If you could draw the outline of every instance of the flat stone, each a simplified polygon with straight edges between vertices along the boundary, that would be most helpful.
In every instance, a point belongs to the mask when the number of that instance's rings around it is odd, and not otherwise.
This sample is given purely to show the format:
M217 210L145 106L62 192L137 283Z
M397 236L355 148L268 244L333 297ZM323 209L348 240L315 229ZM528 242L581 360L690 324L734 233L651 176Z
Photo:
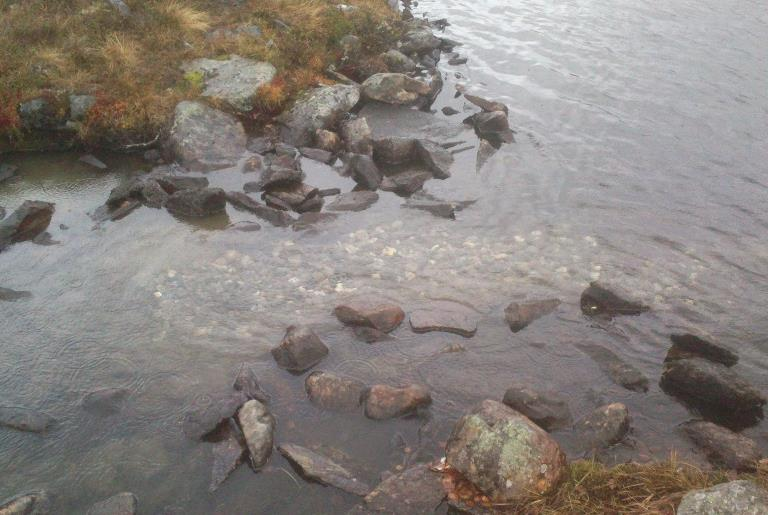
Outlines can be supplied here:
M707 489L693 490L685 494L680 503L677 510L677 515L762 515L768 512L768 492L751 480L737 480L720 484Z
M464 97L470 102L475 105L479 107L485 112L491 113L500 111L508 115L508 107L504 104L500 102L495 101L491 101L475 95L469 94L465 94Z
M577 422L574 427L577 435L578 447L583 452L595 452L620 442L629 431L630 427L630 418L628 408L623 403L613 403L598 408L588 415Z
M257 400L249 400L243 405L238 413L238 419L250 454L252 467L256 470L260 470L267 462L271 456L274 440L275 420L264 405Z
M85 154L78 159L78 161L100 170L105 170L109 167L100 160L91 154Z
M292 224L292 228L296 231L300 231L314 229L320 226L331 223L338 218L338 214L334 213L316 212L308 212L300 215L296 221Z
M419 200L409 199L402 207L409 209L414 209L428 212L434 216L451 220L455 220L456 206L452 203L443 201L423 200Z
M106 388L93 391L84 396L82 403L83 408L87 411L94 414L102 416L106 416L118 413L123 407L130 393L126 388Z
M730 367L738 363L738 355L727 349L690 333L684 334L674 334L670 336L673 344L667 354L665 361L672 361L678 359L683 359L693 357L701 357L724 365Z
M421 385L412 384L407 386L398 388L385 385L373 385L366 394L364 402L366 417L377 420L389 419L411 414L420 408L430 405L432 400L427 388Z
M209 183L208 179L204 177L183 176L161 175L154 178L155 181L170 195L180 190L202 189L208 187Z
M307 158L310 159L327 164L331 164L336 159L333 153L323 149L317 148L303 147L299 149L302 155Z
M362 211L368 208L375 203L379 199L379 195L376 192L363 190L361 191L353 191L339 195L332 203L327 206L327 210L332 211Z
M214 443L212 447L213 461L209 491L214 492L243 461L246 454L247 449L244 438L234 419L230 419L225 427L224 433L222 439Z
M304 180L305 175L301 169L278 166L270 166L260 172L258 180L245 183L243 188L246 193L264 191L271 188L300 184Z
M191 217L201 217L224 213L226 209L226 195L223 189L217 188L203 188L205 189L187 190L180 190L169 197L166 203L167 210L175 215Z
M735 470L741 472L752 471L756 468L757 462L763 457L756 442L751 439L710 422L704 421L689 421L682 425L683 432L699 447L705 451L709 460L716 466Z
M338 320L346 325L371 327L387 333L392 331L398 327L404 319L405 314L401 307L384 299L380 299L375 297L357 297L335 307L334 314Z
M461 112L457 110L452 107L448 106L446 106L441 109L441 112L446 116L452 116L458 114Z
M358 86L337 84L332 86L323 86L310 91L299 98L292 108L279 116L278 121L282 126L281 135L283 140L298 147L311 145L317 131L330 128L357 104L360 98L360 90Z
M308 326L289 326L280 345L272 349L271 353L280 367L289 371L299 373L306 371L320 362L329 352L328 348Z
M0 501L0 515L50 515L52 513L50 495L45 490L39 490L22 494Z
M396 73L378 73L370 77L363 82L362 87L363 94L365 98L389 104L404 105L411 105L416 103L423 97L428 96L431 92L430 85L412 78L404 74Z
M248 211L254 214L258 217L277 227L286 227L292 224L294 221L293 217L284 211L278 210L262 204L256 200L244 193L231 191L226 193L226 200L236 208Z
M448 60L448 64L452 66L456 66L466 64L469 58L465 57L455 57Z
M311 211L319 211L323 204L322 197L319 196L319 190L309 185L300 183L291 184L272 188L263 196L268 205L278 208L283 208L287 206L291 209L299 213Z
M27 200L9 216L0 222L0 250L11 244L31 240L45 231L48 227L52 218L55 208L53 203L38 201L31 201Z
M393 192L399 195L407 197L422 189L424 185L428 180L433 178L432 173L428 171L416 170L410 170L391 175L383 178L380 187L383 191Z
M293 444L283 444L278 447L279 452L294 465L302 476L325 485L329 485L355 495L364 496L370 492L370 486L358 479L345 468L326 457L303 447Z
M461 304L448 301L435 301L428 306L414 310L410 316L410 323L414 332L423 333L434 331L439 331L452 333L471 338L476 333L479 316L471 309Z
M203 97L226 103L234 110L245 113L255 108L253 100L258 92L259 88L271 82L277 71L272 64L232 55L229 59L223 60L202 58L193 60L182 65L182 69L188 73L196 72L202 74L204 83Z
M27 291L19 291L7 288L0 287L0 301L13 302L24 299L31 298L32 296L31 292Z
M509 304L505 309L505 319L510 328L514 332L519 332L536 320L553 312L561 303L559 299L545 299L525 302L514 302Z
M138 500L135 495L129 492L123 492L102 501L95 503L88 511L86 515L135 515L137 510Z
M44 413L26 408L14 407L0 407L0 426L12 428L21 431L39 433L47 432L56 422L54 418Z
M649 385L648 378L634 366L624 361L611 350L599 345L591 344L579 344L578 347L583 351L588 354L613 381L627 389L640 392L647 392Z
M353 333L355 334L356 338L367 343L372 343L394 339L388 334L380 330L370 327L357 326L353 328Z
M602 315L610 317L618 315L638 315L649 310L650 308L638 302L627 300L600 283L596 282L592 282L586 290L582 293L580 302L582 312L588 316L600 316Z
M554 391L537 390L521 384L517 384L510 387L505 393L503 403L524 415L543 429L549 432L569 426L572 420L571 413L566 400Z
M308 375L305 381L305 388L312 403L324 409L336 411L352 411L358 408L362 401L362 397L366 387L363 383L328 372L322 371L315 371Z
M431 471L428 464L417 464L399 474L393 475L384 480L369 494L365 498L363 504L350 511L349 515L375 514L402 515L421 515L435 513L446 497L446 493L442 481L442 474Z

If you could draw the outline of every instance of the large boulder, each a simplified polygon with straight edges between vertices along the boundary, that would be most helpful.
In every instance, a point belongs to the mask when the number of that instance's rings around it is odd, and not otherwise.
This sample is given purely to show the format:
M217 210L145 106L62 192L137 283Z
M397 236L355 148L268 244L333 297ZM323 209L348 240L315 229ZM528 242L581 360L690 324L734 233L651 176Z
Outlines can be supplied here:
M194 73L200 74L203 78L204 88L202 95L215 101L224 103L236 111L244 113L251 111L254 107L254 98L259 88L271 82L277 71L272 64L232 55L228 59L222 60L202 58L183 63L182 68L187 74Z
M0 301L11 302L15 302L19 300L29 298L33 295L28 291L19 291L7 288L0 287Z
M401 307L384 299L373 297L359 297L338 305L334 310L334 315L343 323L347 325L371 327L387 333L392 331L398 327L404 319L405 314Z
M365 414L368 418L379 420L394 418L414 413L417 409L430 405L432 401L430 394L427 388L421 385L413 384L403 387L393 387L386 385L374 385L366 392L364 404L365 408Z
M308 375L305 381L305 388L312 403L324 409L336 411L352 411L358 408L361 404L366 387L362 382L323 371L315 371Z
M102 501L97 502L88 510L86 515L135 515L137 510L138 501L135 495L129 492L122 492Z
M503 399L503 403L524 415L545 430L550 431L567 427L571 422L572 418L570 410L565 399L555 392L543 390L537 390L522 384L516 384L507 389Z
M0 515L47 515L51 514L51 500L49 494L45 491L41 490L18 495L12 498L0 501Z
M359 191L353 191L339 195L332 203L327 206L327 210L332 211L363 211L375 203L379 199L379 195L372 191L363 190Z
M234 116L212 108L200 102L182 101L176 106L168 143L171 152L181 165L188 169L196 171L208 171L233 166L246 150L247 139L243 126Z
M510 328L514 332L519 332L534 321L553 312L560 304L560 299L546 299L526 302L514 302L509 304L505 309L505 319Z
M281 444L278 448L279 452L295 467L304 478L335 487L352 494L362 496L367 495L371 489L369 485L355 477L352 473L342 466L336 463L327 457L295 444Z
M278 121L282 124L281 135L283 140L298 147L311 145L317 131L323 129L328 129L341 119L343 115L352 109L360 99L360 90L358 86L337 84L330 86L323 86L310 91L297 100L293 107L279 116Z
M737 480L714 486L710 488L690 491L682 499L677 510L677 515L762 515L768 512L768 491L749 480Z
M690 421L682 425L682 430L694 443L705 451L709 460L717 466L736 470L741 472L754 470L762 455L756 442L751 439L710 422L704 421Z
M53 214L55 209L53 203L38 201L26 201L10 215L0 222L0 250L9 245L16 243L33 239L45 231L50 223Z
M247 402L241 407L238 413L238 420L251 457L252 466L257 470L261 469L267 462L271 455L274 441L275 419L269 412L265 405L254 399Z
M566 470L566 457L556 442L542 429L520 413L496 401L486 400L457 422L446 445L446 463L454 468L483 492L495 503L505 503L517 500L532 493L542 494L550 491L556 486Z
M299 373L306 371L320 362L329 352L328 348L308 326L289 326L281 343L270 351L278 365L282 368L292 372Z
M225 213L226 207L226 195L223 189L217 188L202 188L204 189L184 190L180 190L169 197L166 203L166 207L168 211L176 215L190 217L201 217Z
M21 124L25 129L32 130L55 130L60 128L66 123L67 117L67 109L62 109L57 99L40 97L29 100L18 105L18 113Z
M438 48L442 45L441 39L434 35L428 27L418 27L406 33L402 40L400 49L403 53L408 54L416 53L417 54L422 54L430 52Z
M52 427L57 422L54 418L42 412L30 409L17 407L0 407L0 426L9 427L21 431L39 433L43 433Z
M390 50L381 54L381 58L387 67L389 72L398 73L408 73L412 72L416 69L417 65L413 60L401 52L395 49Z
M430 85L400 73L380 73L371 76L362 83L363 95L368 99L390 104L405 105L415 104L422 98L430 95L431 91Z

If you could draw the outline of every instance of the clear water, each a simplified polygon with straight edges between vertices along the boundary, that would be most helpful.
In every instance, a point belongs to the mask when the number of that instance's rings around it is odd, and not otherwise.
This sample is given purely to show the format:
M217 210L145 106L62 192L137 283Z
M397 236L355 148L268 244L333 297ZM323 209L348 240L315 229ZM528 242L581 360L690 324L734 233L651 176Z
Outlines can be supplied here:
M385 192L375 206L303 232L270 227L249 234L225 228L250 216L230 209L227 216L196 225L178 220L164 211L142 208L121 221L96 226L86 215L104 201L110 189L144 164L124 156L98 155L111 166L107 173L86 168L72 154L9 157L22 171L22 179L0 185L0 203L10 211L26 199L53 200L57 208L50 230L58 245L18 244L0 255L0 286L33 292L32 299L1 305L0 397L3 404L39 408L61 421L47 436L0 430L0 498L42 487L55 494L59 513L84 511L92 502L126 489L138 495L142 514L175 505L186 513L340 513L357 500L334 489L304 482L278 454L259 475L242 466L214 495L207 492L212 457L209 444L191 442L181 434L183 413L229 387L240 363L249 362L270 394L278 425L276 440L341 452L363 479L375 484L381 471L437 455L455 419L479 399L499 399L510 382L521 381L563 392L577 417L610 400L627 403L634 420L630 442L607 453L609 460L664 458L674 449L693 462L702 460L675 429L691 414L657 387L669 333L695 329L740 352L739 372L768 392L768 174L768 13L758 1L595 2L422 1L417 10L452 21L445 35L465 43L456 50L470 58L467 66L441 66L448 79L436 106L466 107L452 95L454 83L466 84L472 92L507 103L518 141L503 148L477 173L472 150L458 154L450 180L428 182L427 191L447 199L479 199L453 222L399 207L403 200ZM277 369L267 350L279 342L287 324L311 322L332 351L319 367L374 383L424 382L434 391L431 417L374 423L357 414L321 413L307 402L302 379ZM358 342L330 314L338 301L359 293L376 293L401 303L407 311L435 299L455 299L472 305L481 316L480 329L472 340L445 334L414 335L404 324L394 341L369 345ZM595 277L625 287L654 309L648 314L599 324L582 317L578 306L579 293ZM614 384L576 344L588 342L606 345L651 378L649 393L633 393ZM564 303L556 313L513 335L503 324L503 309L510 301L539 296L558 296ZM460 126L461 115L447 118L438 113L428 128L420 117L375 124L377 132L421 132L439 140L462 139L476 145L473 134ZM127 387L131 393L123 411L107 418L88 414L79 403L88 392L105 387ZM309 183L321 187L352 186L321 165L305 162ZM250 178L235 169L208 174L211 183L235 190ZM768 451L767 424L763 423L744 432ZM463 345L464 352L444 352L454 342ZM401 451L396 434L401 434L411 453Z

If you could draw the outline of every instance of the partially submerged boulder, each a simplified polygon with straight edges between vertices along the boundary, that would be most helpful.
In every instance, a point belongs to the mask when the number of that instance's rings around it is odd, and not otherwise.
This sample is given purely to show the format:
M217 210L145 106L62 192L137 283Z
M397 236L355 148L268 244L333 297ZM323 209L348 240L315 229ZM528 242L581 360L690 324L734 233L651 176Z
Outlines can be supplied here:
M410 315L410 323L414 332L423 333L434 331L439 331L452 333L471 338L476 333L479 317L475 311L459 303L448 301L436 301L427 306L416 309Z
M368 155L372 155L372 133L365 117L359 117L344 121L340 125L340 132L345 144L347 152Z
M370 77L363 82L362 87L363 95L368 99L390 104L407 105L415 104L422 98L431 94L430 85L412 78L404 74L396 73L378 73Z
M392 331L398 327L404 319L405 314L401 307L384 299L373 297L359 297L338 305L334 310L334 315L343 323L347 325L371 327L387 333Z
M281 344L272 349L271 353L278 365L282 368L295 373L301 373L311 368L320 362L329 352L328 348L308 326L290 326L287 330Z
M566 427L571 424L572 418L571 413L566 400L555 392L544 390L538 390L522 384L515 384L506 391L503 399L503 403L524 415L548 432Z
M0 515L49 515L52 513L51 508L51 498L47 491L39 490L18 495L11 498L0 501Z
M226 207L226 195L223 189L217 188L201 188L203 189L184 190L180 190L169 197L166 203L166 207L172 214L189 217L201 217L225 213Z
M360 99L360 90L358 86L337 84L330 86L322 86L308 92L299 99L292 108L279 116L278 121L282 124L281 136L285 141L298 147L311 145L317 131L323 129L328 129L340 120L342 116L353 108Z
M381 173L371 157L367 155L357 154L348 154L344 174L352 177L359 186L364 189L374 191L378 188L382 181L382 177Z
M449 151L433 141L424 139L417 139L414 148L416 157L427 169L431 171L434 177L438 179L446 179L450 177L450 168L453 162L453 156Z
M505 309L505 319L510 328L514 332L519 332L534 321L551 313L560 305L560 299L544 299L542 300L535 300L524 302L511 302Z
M710 422L698 420L686 422L681 426L683 431L696 445L704 450L709 460L717 466L735 470L741 472L754 470L762 455L756 442L751 439Z
M272 64L249 59L236 55L232 55L227 59L214 59L200 58L184 63L181 68L188 74L193 73L200 74L203 80L204 88L201 96L226 104L233 109L242 113L246 113L254 109L254 98L261 87L270 83L276 74L276 69Z
M249 400L240 409L238 413L238 420L251 457L251 464L255 470L260 470L267 462L271 455L274 441L275 419L269 412L265 405L257 400Z
M369 485L359 479L344 467L336 463L327 457L295 444L281 444L278 448L279 452L295 467L304 478L335 487L352 494L362 496L367 495L371 489Z
M423 385L412 384L404 387L393 387L386 385L374 385L366 392L364 403L366 416L371 419L380 420L398 417L414 413L417 409L430 405L432 400L428 389Z
M96 415L103 416L108 416L118 413L122 409L130 394L129 390L122 388L104 388L90 392L83 397L81 404L84 410Z
M336 411L353 411L360 406L366 387L362 382L323 371L315 371L308 375L305 381L305 388L312 403L324 409Z
M0 222L0 250L14 243L31 240L44 232L49 225L55 209L53 203L38 201L31 201L27 200L9 216Z
M706 489L693 490L685 494L680 503L677 510L677 515L762 515L768 512L768 491L749 480L737 480L717 485Z
M650 308L638 302L623 298L622 294L616 293L604 285L598 282L592 282L586 290L582 293L580 301L582 312L588 316L605 316L612 317L618 315L638 315L649 310Z
M134 494L129 492L122 492L102 501L97 502L88 510L86 515L135 515L137 510L138 500Z
M392 192L405 197L408 197L421 190L426 182L434 177L430 171L414 170L409 170L384 177L380 185L380 190Z

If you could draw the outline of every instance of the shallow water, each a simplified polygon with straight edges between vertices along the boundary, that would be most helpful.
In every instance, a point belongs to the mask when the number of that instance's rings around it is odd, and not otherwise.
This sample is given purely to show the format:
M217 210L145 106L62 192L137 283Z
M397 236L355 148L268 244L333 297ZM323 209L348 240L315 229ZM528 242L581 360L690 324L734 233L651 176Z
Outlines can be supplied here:
M38 408L60 420L47 436L0 430L0 498L37 487L53 492L60 513L81 512L94 501L128 489L138 495L142 514L175 505L186 513L339 513L356 503L352 496L303 481L276 452L269 467L257 475L243 465L214 495L207 492L211 462L210 445L185 439L180 424L186 410L229 388L240 363L247 362L255 369L278 417L277 441L334 449L346 455L362 478L374 484L382 471L436 455L457 417L479 399L500 398L511 381L523 381L564 393L576 417L607 401L626 402L634 418L630 442L608 452L606 460L665 458L673 448L692 461L701 460L675 428L692 415L657 387L670 332L697 329L740 353L739 372L768 392L768 239L768 178L764 164L768 155L768 15L759 2L623 2L514 2L422 1L417 11L452 22L445 35L465 43L456 50L470 58L466 66L441 65L447 84L435 107L466 108L453 94L454 83L507 104L517 137L476 172L474 150L458 154L451 179L426 183L428 192L452 200L479 199L452 222L400 207L402 199L386 192L369 211L342 214L335 220L303 232L263 225L260 232L241 232L222 228L251 217L228 207L228 216L196 225L144 207L122 220L97 226L86 215L104 201L110 189L145 164L124 156L100 155L111 171L92 171L70 154L10 157L22 170L22 179L0 185L0 203L10 211L27 198L57 203L50 231L59 245L18 244L0 255L0 286L33 292L32 299L0 305L3 346L0 356L1 404ZM302 379L277 369L267 350L279 342L287 324L311 322L332 351L318 368L340 372L371 383L426 382L435 401L426 417L384 422L318 411L306 401ZM435 333L415 336L404 324L393 341L369 345L358 342L329 314L339 300L368 291L393 299L408 311L434 299L455 299L472 305L482 317L475 338ZM648 314L599 323L583 318L577 300L589 281L598 278L623 287L654 308ZM630 392L613 383L576 344L601 343L643 371L652 383L649 393ZM437 114L435 122L416 116L371 124L379 134L417 132L441 140L478 140L459 123L463 117ZM554 295L564 301L556 312L514 335L503 323L503 308L512 300ZM127 387L131 393L122 412L107 418L89 414L79 404L84 394L105 387ZM330 169L305 160L309 184L352 188ZM236 169L207 174L213 184L237 190L249 177ZM767 451L766 422L744 431ZM411 453L398 449L396 433L401 433ZM465 351L444 351L457 342Z

